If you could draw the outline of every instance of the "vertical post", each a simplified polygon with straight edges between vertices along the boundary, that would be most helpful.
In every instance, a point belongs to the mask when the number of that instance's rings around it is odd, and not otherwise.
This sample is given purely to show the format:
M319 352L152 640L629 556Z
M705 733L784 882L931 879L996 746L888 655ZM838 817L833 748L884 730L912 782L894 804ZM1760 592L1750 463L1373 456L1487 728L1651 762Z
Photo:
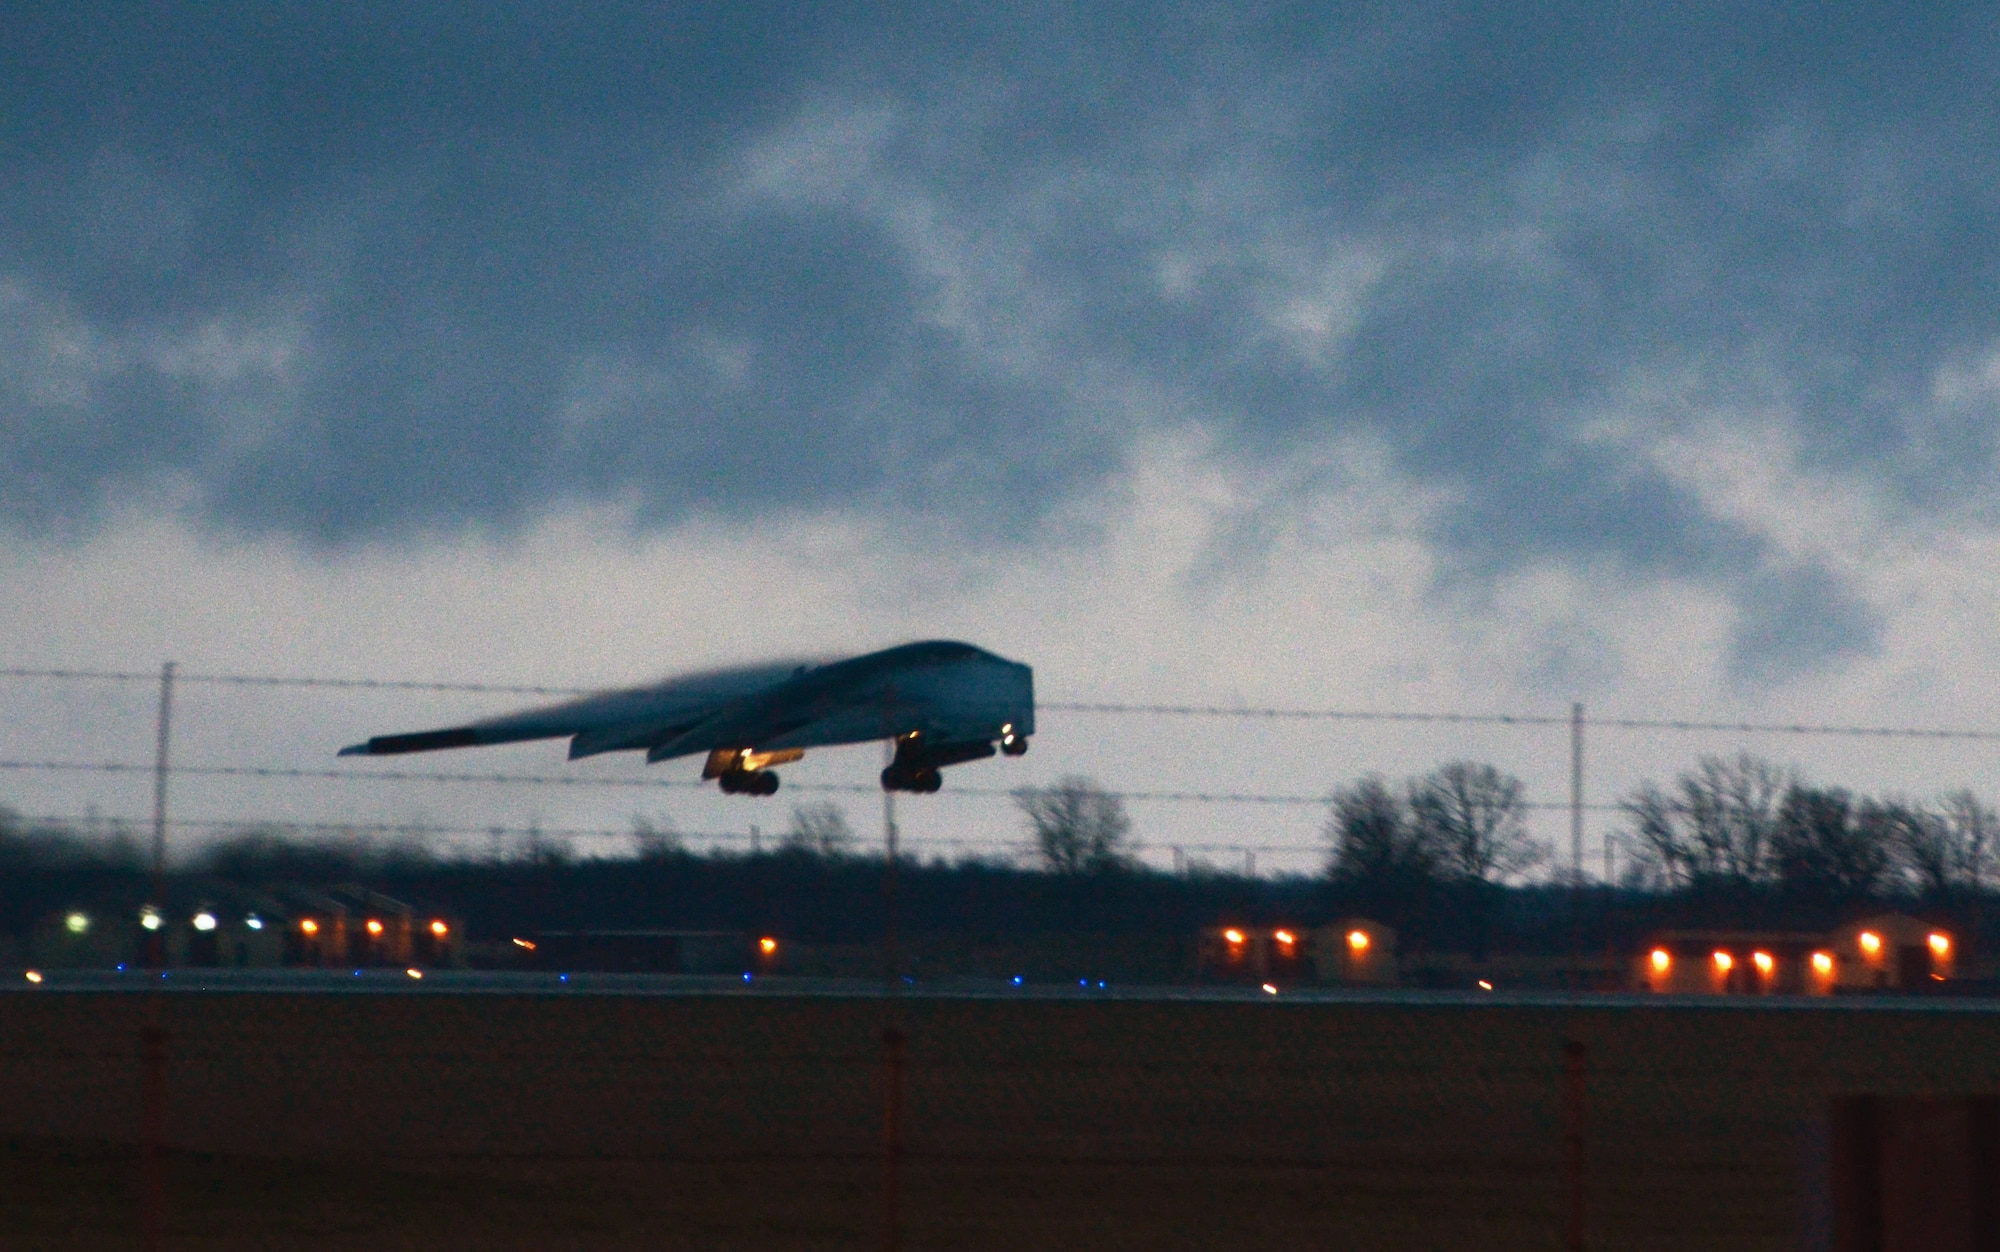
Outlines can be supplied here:
M1572 705L1571 730L1570 811L1571 860L1570 873L1571 969L1567 980L1572 989L1582 987L1587 980L1584 971L1584 924L1583 911L1585 883L1583 853L1584 825L1583 818L1584 706L1579 702Z
M164 1160L167 1034L163 1025L157 983L148 1008L149 1021L141 1030L141 1233L144 1252L159 1252L163 1242L165 1201ZM161 926L144 932L148 966L164 970L168 961L166 891L166 842L174 662L163 662L157 716L151 893Z
M170 661L162 665L157 715L151 883L152 908L159 911L161 924L158 928L144 931L143 965L164 970L168 962L168 924L166 918L166 845L173 689L175 663Z
M884 1117L883 1246L886 1252L898 1252L900 1245L900 1161L903 1150L901 1131L906 1035L894 1025L882 1031L885 1068Z
M175 662L163 663L157 714L153 838L152 884L156 905L164 908L164 885L173 685Z
M1584 705L1576 702L1572 708L1571 731L1571 790L1570 802L1572 869L1574 879L1579 888L1583 882L1584 804Z
M1584 1252L1584 1114L1586 1047L1581 1041L1569 1040L1563 1044L1563 1102L1565 1181L1565 1252Z
M898 922L897 879L899 854L894 791L885 788L883 794L883 809L885 860L883 885L884 914L883 960L885 976L893 993L899 985L900 962Z

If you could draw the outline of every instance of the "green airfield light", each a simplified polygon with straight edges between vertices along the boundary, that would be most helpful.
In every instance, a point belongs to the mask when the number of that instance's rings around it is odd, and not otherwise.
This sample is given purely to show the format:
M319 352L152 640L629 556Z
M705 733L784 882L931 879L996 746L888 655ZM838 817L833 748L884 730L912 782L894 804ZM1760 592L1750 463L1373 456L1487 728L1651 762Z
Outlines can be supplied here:
M86 913L76 911L68 914L65 918L65 926L69 933L76 935L86 934L90 926L90 919Z

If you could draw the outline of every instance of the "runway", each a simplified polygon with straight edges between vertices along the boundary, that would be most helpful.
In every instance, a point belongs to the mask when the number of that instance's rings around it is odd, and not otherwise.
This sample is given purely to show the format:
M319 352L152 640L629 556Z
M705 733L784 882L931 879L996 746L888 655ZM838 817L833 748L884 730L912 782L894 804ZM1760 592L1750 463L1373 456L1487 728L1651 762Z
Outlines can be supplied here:
M0 979L0 992L20 995L68 993L254 993L429 996L829 998L872 1000L944 1000L1297 1005L1308 1004L1432 1008L1641 1009L1665 1012L1695 1011L2000 1015L2000 997L1964 995L1723 996L1554 991L1535 989L1451 990L1393 987L1282 986L1273 991L1245 984L1158 985L961 978L909 981L896 987L877 979L787 977L783 975L704 975L419 969L416 977L404 969L180 969L168 971L46 970L15 970Z

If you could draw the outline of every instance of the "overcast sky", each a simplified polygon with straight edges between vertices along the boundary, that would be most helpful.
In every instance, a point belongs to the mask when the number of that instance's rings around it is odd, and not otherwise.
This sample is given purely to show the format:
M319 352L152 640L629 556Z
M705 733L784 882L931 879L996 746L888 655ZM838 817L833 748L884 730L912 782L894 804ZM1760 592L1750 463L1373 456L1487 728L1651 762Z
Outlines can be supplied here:
M830 654L926 636L959 636L1035 665L1043 698L1566 713L1990 727L2000 596L1995 433L2000 394L2000 14L1990 6L1732 5L756 6L752 5L7 5L0 30L0 664L558 683L609 683L768 654ZM1539 800L1567 798L1561 732L1273 728L1049 715L1030 757L956 771L951 784L999 789L1080 768L1114 786L1319 794L1369 768L1404 773L1470 753L1522 773ZM190 816L618 825L640 808L697 830L783 825L789 804L634 791L187 782L176 809ZM188 694L181 760L328 768L340 743L508 706L509 700L204 690ZM1996 790L1994 749L1608 733L1592 740L1592 799L1743 745L1861 788ZM144 690L1 681L0 749L13 758L147 759L152 725ZM1317 810L1146 804L1134 810L1146 841L1314 845ZM0 775L0 801L31 812L145 813L136 781ZM1008 838L1018 824L1003 799L943 798L906 804L913 835ZM865 748L809 760L795 782L866 783L879 765ZM422 763L564 772L546 744Z

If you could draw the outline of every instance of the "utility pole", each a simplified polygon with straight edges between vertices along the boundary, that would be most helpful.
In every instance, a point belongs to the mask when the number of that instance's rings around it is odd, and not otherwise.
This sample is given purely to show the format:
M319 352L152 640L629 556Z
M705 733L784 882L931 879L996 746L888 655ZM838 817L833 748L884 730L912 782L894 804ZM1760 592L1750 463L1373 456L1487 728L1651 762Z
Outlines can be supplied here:
M1570 800L1572 869L1574 882L1580 891L1584 874L1584 780L1584 705L1576 702L1572 708L1571 730L1571 795Z
M147 1020L141 1031L141 1245L145 1252L157 1252L163 1245L165 1202L164 1160L167 1038L157 982L148 1004ZM144 932L154 967L165 970L168 956L168 931L166 919L165 855L174 663L168 660L162 667L156 734L152 893L158 925Z
M163 968L166 963L166 843L173 687L176 664L168 660L162 667L157 717L151 893L154 909L159 910L160 926L147 932L149 946L157 945L155 964Z
M884 902L884 926L883 953L885 972L892 992L896 990L900 964L897 891L898 831L895 815L895 792L884 787L883 796L884 839L886 856L883 882Z
M886 780L883 789L883 817L885 860L882 889L884 914L883 950L884 973L890 995L899 989L901 955L899 949L897 883L899 843L896 819L895 793ZM899 743L894 718L897 693L892 686L883 693L883 718L885 771L894 764Z
M1571 878L1570 901L1571 929L1571 969L1568 981L1572 988L1581 986L1586 980L1583 970L1583 906L1585 889L1583 851L1584 827L1584 705L1578 701L1572 707L1570 815L1571 821Z

